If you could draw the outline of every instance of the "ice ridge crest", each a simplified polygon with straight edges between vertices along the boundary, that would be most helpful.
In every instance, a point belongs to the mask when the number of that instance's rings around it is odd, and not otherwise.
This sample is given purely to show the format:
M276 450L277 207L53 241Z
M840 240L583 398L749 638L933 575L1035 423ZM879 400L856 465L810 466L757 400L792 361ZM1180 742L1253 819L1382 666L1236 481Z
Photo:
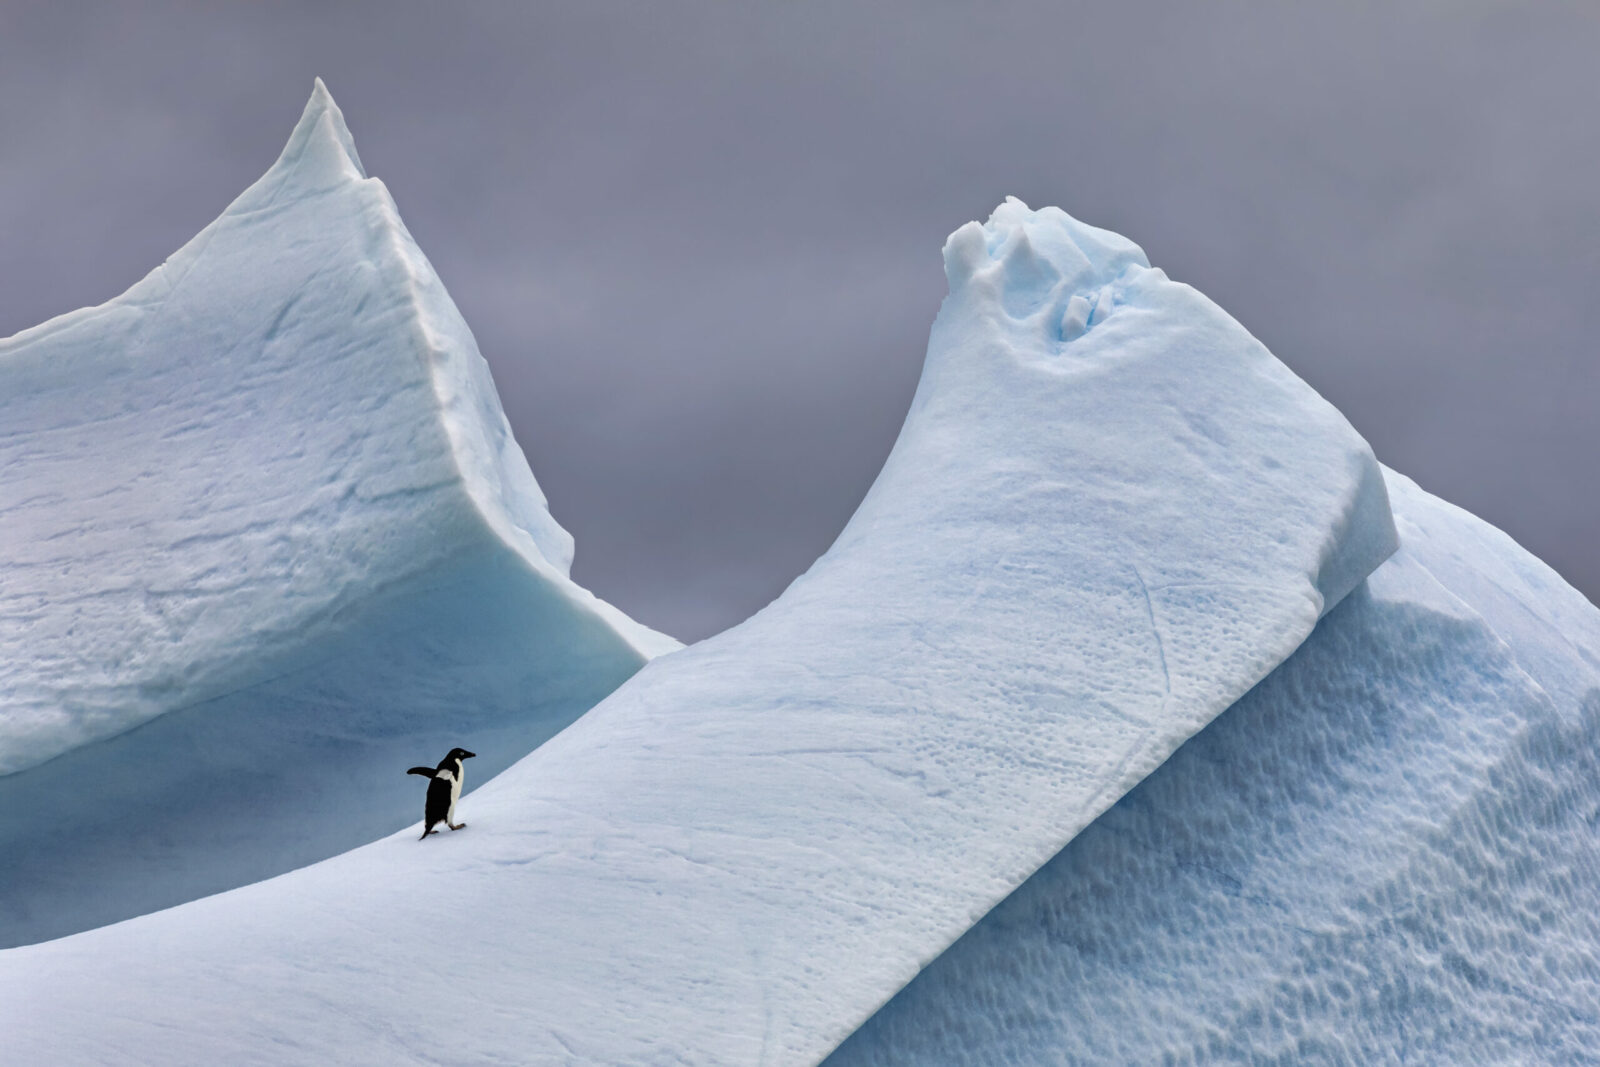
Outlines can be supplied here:
M1152 269L1140 247L1123 236L1082 223L1055 206L1033 211L1019 199L1010 197L992 213L987 223L969 222L952 233L944 248L945 269L952 298L970 301L1021 333L1036 333L1041 343L1069 344L1109 317L1114 308L1125 301L1128 284L1138 272Z
M258 201L265 198L280 199L290 195L304 195L324 190L346 182L369 178L341 111L320 77L315 80L314 89L278 160L254 186L234 202L228 213L236 214L266 206Z

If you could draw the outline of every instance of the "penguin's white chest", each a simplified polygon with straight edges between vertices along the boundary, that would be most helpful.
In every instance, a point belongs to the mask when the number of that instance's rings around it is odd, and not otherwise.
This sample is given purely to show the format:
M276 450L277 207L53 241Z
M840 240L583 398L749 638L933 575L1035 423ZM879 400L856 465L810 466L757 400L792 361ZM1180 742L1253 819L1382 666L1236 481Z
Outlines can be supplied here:
M447 821L452 824L456 823L455 813L456 805L460 795L464 775L462 771L458 771L450 776L450 798L447 816Z

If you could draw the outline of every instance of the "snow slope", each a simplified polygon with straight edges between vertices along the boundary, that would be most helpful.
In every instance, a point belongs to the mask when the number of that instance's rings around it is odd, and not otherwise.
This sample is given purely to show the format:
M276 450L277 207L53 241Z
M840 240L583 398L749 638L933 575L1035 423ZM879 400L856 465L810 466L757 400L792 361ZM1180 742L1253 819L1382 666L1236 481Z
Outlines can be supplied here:
M397 830L420 812L421 787L403 771L463 743L484 754L472 771L492 774L571 721L671 642L636 625L568 580L572 540L554 521L509 428L471 335L378 181L366 177L339 112L320 81L279 161L207 228L123 296L0 341L0 877L0 946L60 935L276 874Z
M901 436L880 477L834 547L770 607L734 630L649 665L595 709L462 803L469 831L419 843L402 833L296 872L126 923L0 954L7 1046L19 1055L82 1061L113 1057L189 1062L410 1062L797 1063L818 1061L942 950L1190 737L1288 657L1318 621L1396 547L1379 466L1344 420L1213 303L1149 267L1136 245L1067 217L1009 201L985 224L962 227L944 250L951 290L933 330L925 372Z
M1391 473L1388 479L1403 548L1324 621L1295 655L1137 787L929 967L828 1060L829 1064L953 1064L1269 1062L1600 1063L1600 648L1600 612L1503 534Z

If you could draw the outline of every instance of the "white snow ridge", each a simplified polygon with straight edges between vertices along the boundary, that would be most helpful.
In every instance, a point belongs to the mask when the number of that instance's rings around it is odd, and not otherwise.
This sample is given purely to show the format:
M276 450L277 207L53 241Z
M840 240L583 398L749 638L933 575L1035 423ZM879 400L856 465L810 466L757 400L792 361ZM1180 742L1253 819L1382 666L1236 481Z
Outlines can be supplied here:
M0 951L0 1021L10 1055L36 1062L730 1064L1286 1062L1595 1062L1600 1044L1600 613L1505 537L1383 469L1346 421L1216 305L1157 271L1127 239L1013 200L952 235L944 252L949 285L911 411L882 473L835 545L772 605L735 629L651 663L545 741L663 644L565 581L566 539L546 513L466 331L319 89L282 162L183 253L121 300L6 342L4 497L24 577L2 588L7 622L35 611L47 628L6 632L33 659L3 736L67 753L0 782L73 783L55 816L138 832L163 757L234 771L242 807L217 801L216 827L280 819L249 793L259 745L287 775L335 763L402 771L440 717L475 751L523 757L462 802L470 829L417 843L415 828L378 840L350 795L329 793L313 812L360 847L272 878L107 927L80 902L72 937ZM117 630L155 590L176 598L154 636ZM170 690L208 693L209 704L163 706ZM190 839L160 828L148 840L182 850Z

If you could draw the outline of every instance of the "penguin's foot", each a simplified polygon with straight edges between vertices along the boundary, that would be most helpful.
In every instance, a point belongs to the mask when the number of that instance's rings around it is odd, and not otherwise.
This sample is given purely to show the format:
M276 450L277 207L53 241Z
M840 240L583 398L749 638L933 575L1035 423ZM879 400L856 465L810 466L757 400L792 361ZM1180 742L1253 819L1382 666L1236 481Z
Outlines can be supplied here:
M451 824L449 828L453 831L465 828L466 824L464 822L459 824Z

